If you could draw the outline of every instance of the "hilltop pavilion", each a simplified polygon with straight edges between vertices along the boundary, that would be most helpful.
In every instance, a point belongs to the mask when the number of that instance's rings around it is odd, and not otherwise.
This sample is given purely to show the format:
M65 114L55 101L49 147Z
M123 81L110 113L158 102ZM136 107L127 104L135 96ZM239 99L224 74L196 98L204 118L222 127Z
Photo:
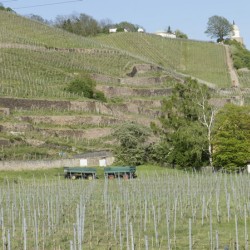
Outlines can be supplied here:
M231 40L235 40L242 44L244 44L243 39L240 35L240 32L239 28L235 23L234 21L233 23L233 30L230 36L230 38Z

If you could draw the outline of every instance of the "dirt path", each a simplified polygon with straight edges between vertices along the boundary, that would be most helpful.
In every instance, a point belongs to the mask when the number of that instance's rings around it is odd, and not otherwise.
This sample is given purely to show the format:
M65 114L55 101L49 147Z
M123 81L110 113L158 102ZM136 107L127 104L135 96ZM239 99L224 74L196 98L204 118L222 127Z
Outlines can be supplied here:
M226 56L227 65L229 70L229 72L233 88L234 87L238 87L240 86L237 72L234 67L233 64L232 58L231 57L231 53L228 45L223 45L225 46Z

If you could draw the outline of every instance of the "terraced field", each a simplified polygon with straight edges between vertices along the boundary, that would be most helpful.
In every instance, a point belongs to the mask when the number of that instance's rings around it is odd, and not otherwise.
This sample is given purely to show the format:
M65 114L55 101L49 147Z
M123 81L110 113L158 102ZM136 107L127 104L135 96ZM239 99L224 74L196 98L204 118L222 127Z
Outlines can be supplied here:
M97 40L107 44L111 44L114 48L118 48L123 50L128 51L134 55L138 55L148 62L158 64L170 70L180 72L203 80L211 83L215 83L218 87L226 87L230 86L230 80L227 67L224 47L220 45L206 42L200 42L181 39L166 39L156 35L139 33L119 33L117 34L112 34L108 36L100 36Z
M162 99L171 95L171 87L178 81L182 81L187 75L197 79L202 83L207 84L220 92L220 88L231 88L224 47L216 44L186 40L166 39L150 34L128 33L120 33L90 38L81 37L25 18L11 13L0 11L0 142L1 148L0 159L35 159L41 157L57 158L62 150L69 156L86 151L112 149L115 144L111 134L114 127L125 122L132 121L145 126L150 126L150 122L157 120L160 110ZM104 93L107 99L106 103L90 100L80 95L72 94L65 90L69 83L87 72L97 83L96 88ZM226 98L235 94L228 91L224 91Z

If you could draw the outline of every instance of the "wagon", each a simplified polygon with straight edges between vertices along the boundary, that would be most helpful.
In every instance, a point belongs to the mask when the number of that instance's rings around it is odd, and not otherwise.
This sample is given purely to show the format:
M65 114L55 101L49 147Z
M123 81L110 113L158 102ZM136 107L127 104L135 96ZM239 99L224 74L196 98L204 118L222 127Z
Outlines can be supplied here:
M111 179L118 178L130 179L135 178L137 177L136 172L136 167L132 166L115 166L113 167L105 167L104 170L104 174L105 178Z
M65 178L68 178L73 179L73 180L78 178L87 179L91 180L96 178L96 168L84 167L64 167L64 174Z

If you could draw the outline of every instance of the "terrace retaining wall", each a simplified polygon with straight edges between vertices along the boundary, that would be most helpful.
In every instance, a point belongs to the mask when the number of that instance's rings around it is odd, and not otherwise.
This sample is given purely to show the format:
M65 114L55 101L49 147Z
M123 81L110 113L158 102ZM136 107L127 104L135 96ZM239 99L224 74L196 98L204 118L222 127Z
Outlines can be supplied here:
M80 166L80 158L76 158L78 159L69 159L49 160L43 160L23 161L0 161L0 171L11 171L28 170L47 169L56 168L60 168L66 166ZM97 166L99 166L99 160L104 159L99 157L95 157L93 158L87 158L88 167ZM106 157L106 164L108 165L112 165L114 161L114 157L110 156L111 157Z

